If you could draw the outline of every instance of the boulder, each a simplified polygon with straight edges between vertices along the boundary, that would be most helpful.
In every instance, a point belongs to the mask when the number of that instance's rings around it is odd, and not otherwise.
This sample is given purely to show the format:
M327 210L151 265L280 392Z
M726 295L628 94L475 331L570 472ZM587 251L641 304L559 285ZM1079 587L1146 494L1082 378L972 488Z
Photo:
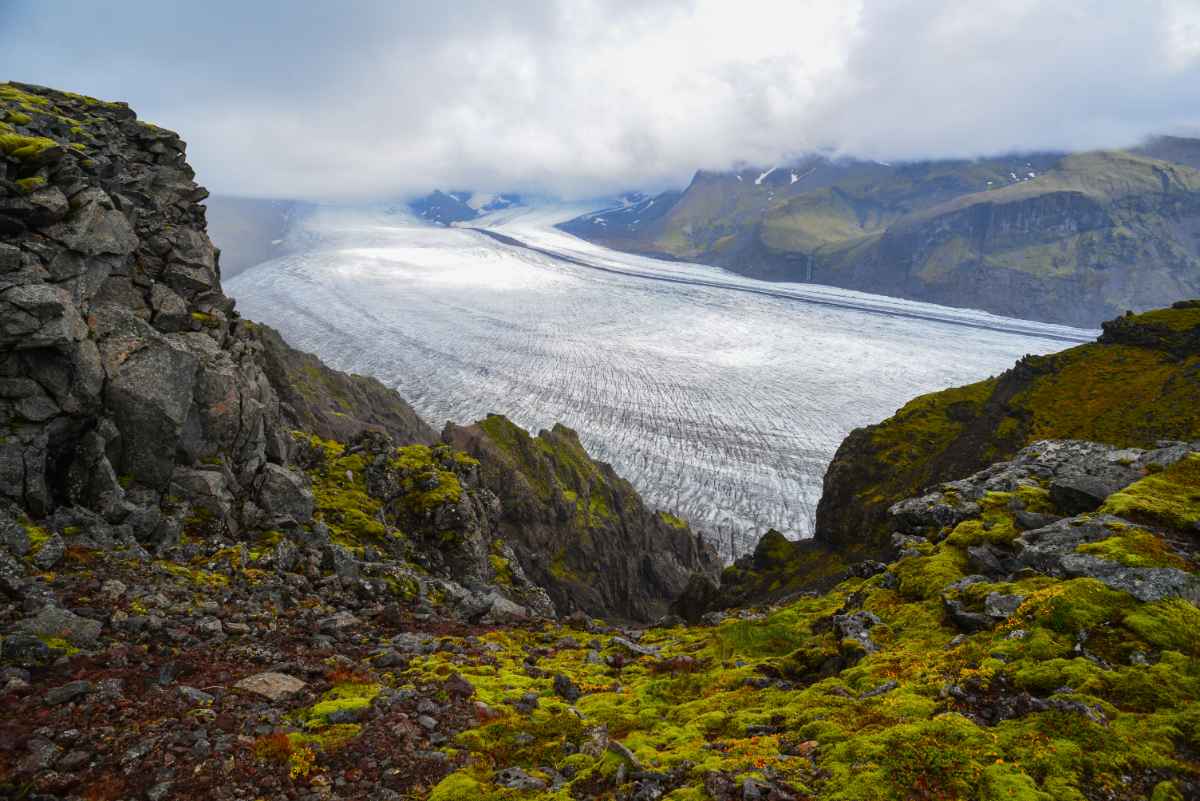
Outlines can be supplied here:
M100 621L89 619L57 606L48 604L34 616L17 624L20 629L35 636L64 639L73 645L83 648L91 647L96 641L103 629Z
M234 689L240 690L261 696L273 702L280 702L297 693L305 687L305 682L286 674L274 672L262 672L242 679L234 685Z
M1070 475L1054 479L1049 488L1051 499L1059 511L1067 515L1078 515L1094 511L1101 506L1108 496L1121 487L1110 481L1087 475Z
M311 522L314 509L314 497L306 478L298 473L276 464L268 463L263 466L256 482L258 505L280 524L284 523L294 526Z

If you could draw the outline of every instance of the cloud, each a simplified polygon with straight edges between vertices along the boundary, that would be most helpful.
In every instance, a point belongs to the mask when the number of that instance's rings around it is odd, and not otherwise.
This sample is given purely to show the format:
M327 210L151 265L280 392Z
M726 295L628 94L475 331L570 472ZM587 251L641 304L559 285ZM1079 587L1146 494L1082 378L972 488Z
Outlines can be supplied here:
M0 9L0 75L129 101L143 117L182 132L201 180L216 192L323 199L392 197L445 187L525 191L573 197L685 184L695 169L779 162L816 148L886 160L976 155L1017 150L1116 147L1162 130L1195 130L1200 114L1200 5L1194 0L1058 2L1053 0L786 2L707 0L583 0L428 3L378 2L303 5L280 0L183 2L40 3L11 0Z

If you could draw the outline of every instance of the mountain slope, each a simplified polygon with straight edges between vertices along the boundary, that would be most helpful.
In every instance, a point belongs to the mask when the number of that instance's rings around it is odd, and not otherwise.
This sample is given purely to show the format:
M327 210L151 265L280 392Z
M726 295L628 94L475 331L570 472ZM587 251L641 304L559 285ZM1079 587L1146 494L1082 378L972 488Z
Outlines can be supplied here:
M713 264L741 273L773 280L808 281L1075 325L1092 326L1127 309L1148 309L1200 293L1200 177L1194 141L1160 138L1137 150L1060 155L1050 154L961 162L931 162L899 165L811 158L787 168L699 174L664 216L635 228L614 223L610 215L586 215L562 226L571 233L616 248Z
M1098 341L1044 357L1027 357L1001 376L978 383L916 398L884 422L853 431L841 445L827 471L817 515L816 540L836 548L886 543L886 508L926 487L1006 458L1036 440L1051 438L1087 439L1124 447L1152 447L1158 440L1192 440L1200 437L1200 301L1189 301L1172 308L1110 321Z

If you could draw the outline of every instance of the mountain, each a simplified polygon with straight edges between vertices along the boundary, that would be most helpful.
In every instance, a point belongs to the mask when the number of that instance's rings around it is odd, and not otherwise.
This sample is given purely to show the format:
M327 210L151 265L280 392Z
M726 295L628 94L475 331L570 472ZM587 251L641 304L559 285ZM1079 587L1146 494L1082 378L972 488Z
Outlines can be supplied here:
M651 216L596 212L562 224L563 230L606 246L656 256L702 262L767 280L804 281L984 310L1004 315L1091 327L1128 309L1147 310L1200 292L1200 141L1163 137L1134 150L1063 154L1041 154L977 160L892 164L811 157L790 166L723 173L698 172L684 193L660 195Z
M219 283L219 253L206 235L203 199L176 134L138 120L128 106L24 84L0 84L0 609L0 796L21 799L491 799L855 800L898 799L1177 801L1200 796L1200 440L1197 436L1200 301L1112 321L1099 342L1023 363L997 379L916 399L890 420L851 435L828 474L819 540L803 546L773 534L718 578L712 555L677 516L651 509L563 425L533 436L498 415L436 432L378 380L336 372L238 313Z
M255 265L281 255L284 251L289 228L296 218L311 211L312 205L298 201L250 198L215 195L205 199L207 230L214 241L221 243L220 258L222 277L228 279Z
M408 205L411 212L422 219L432 223L444 225L472 220L484 214L520 205L522 201L519 195L503 193L494 195L461 191L444 192L440 190L436 190L429 194L411 201Z

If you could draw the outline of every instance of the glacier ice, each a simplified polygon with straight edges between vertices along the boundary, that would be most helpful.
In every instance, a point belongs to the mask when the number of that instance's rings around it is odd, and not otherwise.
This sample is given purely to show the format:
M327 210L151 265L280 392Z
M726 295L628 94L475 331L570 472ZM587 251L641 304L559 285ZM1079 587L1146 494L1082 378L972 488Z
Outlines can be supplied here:
M882 419L915 395L997 374L1025 353L1046 353L1092 337L1092 332L812 285L764 283L705 266L667 262L610 251L562 233L552 226L587 209L508 209L469 223L476 228L433 228L374 209L324 208L303 221L294 253L259 265L228 282L245 316L276 326L295 347L312 351L339 369L372 375L398 390L430 422L470 422L494 410L535 431L560 420L578 431L587 449L632 482L653 506L677 511L717 542L725 556L745 551L770 526L792 537L810 536L825 467L840 441L852 428Z

